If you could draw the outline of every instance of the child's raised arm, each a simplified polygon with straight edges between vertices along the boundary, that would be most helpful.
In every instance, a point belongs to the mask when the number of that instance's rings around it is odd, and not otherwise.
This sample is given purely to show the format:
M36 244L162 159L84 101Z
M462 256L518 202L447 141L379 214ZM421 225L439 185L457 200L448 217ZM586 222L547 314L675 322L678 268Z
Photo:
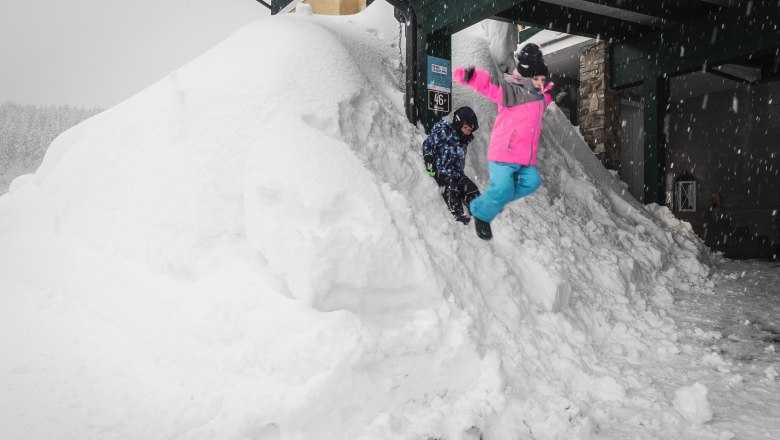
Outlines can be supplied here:
M458 83L467 85L475 89L475 90L498 104L502 103L503 97L503 92L501 86L493 82L492 81L490 75L487 71L470 67L467 69L472 70L473 68L473 73L467 82L465 79L466 68L458 67L453 71L453 79Z

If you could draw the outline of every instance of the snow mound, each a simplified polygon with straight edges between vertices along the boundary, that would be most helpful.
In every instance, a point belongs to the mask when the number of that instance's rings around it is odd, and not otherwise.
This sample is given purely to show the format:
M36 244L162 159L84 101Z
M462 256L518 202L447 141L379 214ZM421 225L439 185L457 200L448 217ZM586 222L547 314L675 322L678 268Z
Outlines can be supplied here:
M709 256L692 231L663 208L648 210L629 198L615 178L602 169L561 112L552 105L546 115L539 161L544 184L536 194L511 206L494 224L495 240L481 242L471 229L451 221L434 182L423 172L419 150L425 133L405 122L397 28L388 4L379 1L355 17L281 16L258 21L136 96L66 132L54 142L36 174L19 179L0 201L0 348L15 355L0 359L2 438L179 438L350 439L491 438L593 438L598 431L621 439L642 432L649 438L671 427L642 423L674 414L671 403L641 372L645 359L675 354L676 327L665 310L676 292L707 284ZM475 107L482 122L467 170L485 188L484 156L495 107L459 87L455 101ZM488 41L468 32L456 37L454 62L489 66Z

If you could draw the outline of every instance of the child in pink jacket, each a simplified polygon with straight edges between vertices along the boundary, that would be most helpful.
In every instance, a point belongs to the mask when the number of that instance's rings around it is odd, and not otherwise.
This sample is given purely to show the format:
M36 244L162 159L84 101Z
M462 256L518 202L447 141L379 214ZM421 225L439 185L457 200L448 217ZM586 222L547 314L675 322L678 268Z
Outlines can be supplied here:
M470 210L475 220L476 230L479 237L486 240L492 238L490 223L508 203L531 194L540 186L541 180L536 165L538 143L541 132L543 114L552 97L547 93L554 84L544 85L549 74L538 45L528 43L516 57L517 67L513 74L506 74L500 79L494 81L486 71L470 67L454 69L453 77L455 81L469 86L498 104L498 113L493 129L488 153L490 185L487 191L470 203Z

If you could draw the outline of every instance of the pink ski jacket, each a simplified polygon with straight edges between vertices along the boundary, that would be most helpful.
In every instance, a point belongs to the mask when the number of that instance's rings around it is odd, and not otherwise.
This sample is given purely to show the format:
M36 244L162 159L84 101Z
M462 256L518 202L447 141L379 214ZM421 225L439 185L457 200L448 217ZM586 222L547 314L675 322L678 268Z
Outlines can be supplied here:
M458 66L453 73L453 79L458 83L468 85L494 102L498 105L498 114L492 132L487 159L491 161L535 166L539 139L541 133L543 112L552 99L547 92L554 86L549 82L542 92L537 91L532 84L531 79L516 75L504 74L503 78L494 82L487 71L476 69L468 84L464 80L464 69Z

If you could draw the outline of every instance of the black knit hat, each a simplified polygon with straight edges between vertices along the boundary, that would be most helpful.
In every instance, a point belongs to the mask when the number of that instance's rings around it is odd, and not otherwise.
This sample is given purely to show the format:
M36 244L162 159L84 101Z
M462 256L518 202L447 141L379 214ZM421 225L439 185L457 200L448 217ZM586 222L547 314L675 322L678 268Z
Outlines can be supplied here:
M458 109L454 112L453 122L453 126L459 131L462 127L464 123L465 123L472 127L472 131L476 131L479 127L477 117L474 111L469 107L465 106Z
M532 77L540 75L549 77L549 72L547 66L545 65L542 53L538 45L532 43L528 43L519 52L514 55L517 63L517 71L524 77Z

